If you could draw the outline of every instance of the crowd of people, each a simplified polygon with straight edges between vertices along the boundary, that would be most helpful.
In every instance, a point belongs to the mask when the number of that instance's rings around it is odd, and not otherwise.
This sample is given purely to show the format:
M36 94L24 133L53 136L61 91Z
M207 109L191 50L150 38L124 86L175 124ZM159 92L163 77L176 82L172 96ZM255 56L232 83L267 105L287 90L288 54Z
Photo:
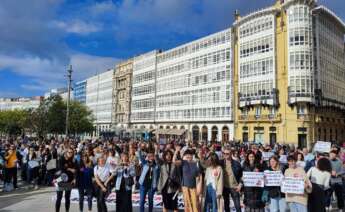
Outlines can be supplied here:
M144 212L147 199L149 212L153 211L154 195L161 194L163 202L163 212L179 210L178 196L182 193L184 210L188 212L203 212L231 211L230 204L239 212L243 210L259 212L267 210L271 212L300 212L307 211L312 212L325 211L330 205L332 201L336 201L338 210L344 210L345 190L345 154L344 149L334 144L329 152L312 152L305 148L299 149L291 145L282 146L278 144L273 145L247 144L233 142L208 144L203 142L170 141L163 144L158 144L153 141L140 141L98 140L56 139L52 138L43 140L17 139L1 139L0 146L0 178L3 182L3 191L10 191L18 188L17 175L35 190L43 186L56 186L56 201L55 206L56 212L60 211L62 198L65 197L65 209L69 212L71 191L74 187L79 191L79 210L84 211L84 201L86 197L88 211L92 210L93 197L97 199L97 211L102 212L107 212L106 199L113 190L116 194L116 211L132 211L132 192L138 192L140 197L139 204L140 212ZM281 186L252 186L245 183L243 173L259 172L270 171L278 172L287 178L303 178L304 186L302 193L284 193Z

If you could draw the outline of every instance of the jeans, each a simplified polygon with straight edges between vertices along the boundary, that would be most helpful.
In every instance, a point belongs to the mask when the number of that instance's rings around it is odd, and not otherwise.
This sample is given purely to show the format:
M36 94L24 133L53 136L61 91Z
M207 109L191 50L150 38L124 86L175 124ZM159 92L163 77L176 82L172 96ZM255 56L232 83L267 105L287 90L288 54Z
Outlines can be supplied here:
M79 194L79 207L80 211L83 211L84 201L84 196L86 192L87 198L89 212L90 211L92 210L92 196L93 198L92 194L93 190L92 188L86 189L79 188L78 190Z
M271 198L270 201L270 212L285 212L286 210L286 205L285 198L278 197L276 198Z
M59 212L60 210L61 201L63 196L63 191L57 191L57 197L55 206L56 212ZM70 207L70 202L71 190L66 190L65 193L65 208L66 212L68 212Z
M217 196L216 191L213 187L212 185L207 185L206 188L205 204L204 208L204 212L213 212L217 211Z
M31 182L33 185L37 185L38 183L38 168L32 168L28 167L27 170L27 181L30 185Z
M229 212L231 211L230 206L230 195L232 199L233 200L236 211L237 212L241 212L240 199L240 193L235 191L236 190L232 188L228 188L224 187L223 191L224 207L225 212Z
M149 211L150 212L154 211L153 210L153 200L155 191L152 187L148 188L146 186L140 185L140 212L145 212L145 199L146 195L148 195Z
M287 204L289 205L288 206L290 210L290 212L307 212L307 206L299 203L291 202Z

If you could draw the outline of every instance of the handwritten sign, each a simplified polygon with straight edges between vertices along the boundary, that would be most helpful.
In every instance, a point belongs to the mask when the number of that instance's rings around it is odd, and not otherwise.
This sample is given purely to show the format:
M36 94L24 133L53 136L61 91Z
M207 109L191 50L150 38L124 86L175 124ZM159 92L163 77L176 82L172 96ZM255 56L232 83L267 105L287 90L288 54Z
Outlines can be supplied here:
M298 194L304 194L304 180L303 178L285 177L282 182L281 186L281 190L283 193Z
M268 171L264 171L265 182L265 186L280 186L281 184L281 182L283 178L282 172L280 171L270 171L266 170Z
M262 152L262 158L264 161L268 161L274 154L273 152Z
M317 142L314 147L314 151L317 152L329 153L331 149L331 144L330 142L318 141Z
M243 172L243 178L244 186L249 187L264 187L264 173L262 172Z

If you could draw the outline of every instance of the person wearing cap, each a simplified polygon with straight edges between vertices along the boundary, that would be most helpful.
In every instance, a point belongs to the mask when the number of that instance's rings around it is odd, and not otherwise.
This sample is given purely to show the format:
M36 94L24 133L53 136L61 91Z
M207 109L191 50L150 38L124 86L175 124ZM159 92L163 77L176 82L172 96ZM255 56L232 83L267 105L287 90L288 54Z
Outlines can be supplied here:
M299 168L296 164L296 160L295 156L291 155L290 154L287 158L289 168L287 169L286 170L284 176L287 177L301 178L304 179L304 184L305 182L304 188L304 192L301 196L301 194L286 193L285 197L287 205L290 210L290 212L307 212L308 197L308 193L311 193L312 189L312 185L307 176L305 171L300 166Z
M173 161L176 165L181 167L182 169L182 189L183 193L184 201L185 212L198 212L199 210L199 205L197 199L198 199L196 189L197 180L200 178L200 172L199 167L198 167L196 162L193 161L193 154L192 150L188 149L184 151L183 158L182 160L178 160L177 158L180 152L181 148L180 146L177 146L175 152L173 159Z

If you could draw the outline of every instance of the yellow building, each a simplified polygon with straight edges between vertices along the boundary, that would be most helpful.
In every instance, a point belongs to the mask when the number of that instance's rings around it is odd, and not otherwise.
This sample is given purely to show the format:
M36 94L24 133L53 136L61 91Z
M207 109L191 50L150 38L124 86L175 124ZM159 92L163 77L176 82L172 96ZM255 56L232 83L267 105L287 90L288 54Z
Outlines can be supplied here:
M235 140L252 141L259 143L267 143L295 144L301 147L309 146L314 142L318 140L344 142L345 138L345 47L344 43L345 23L327 8L316 4L315 0L277 0L274 5L242 17L236 11L233 32L234 95Z

